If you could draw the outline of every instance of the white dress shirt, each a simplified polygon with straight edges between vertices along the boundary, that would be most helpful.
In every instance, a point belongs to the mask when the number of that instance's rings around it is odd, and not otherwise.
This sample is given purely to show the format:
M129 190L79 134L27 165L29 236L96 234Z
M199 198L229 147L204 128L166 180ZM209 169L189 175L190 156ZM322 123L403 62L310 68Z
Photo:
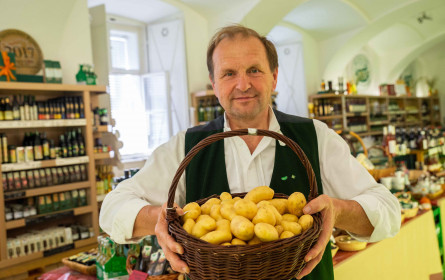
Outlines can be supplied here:
M334 131L318 120L313 120L317 136L321 178L323 187L323 193L329 196L341 199L357 201L363 208L374 228L371 236L354 236L358 239L373 242L394 236L400 230L400 206L398 200L382 185L377 183L367 171L351 154L347 143ZM133 177L120 183L117 188L108 194L103 202L99 219L101 228L111 236L117 243L128 243L132 236L134 221L139 211L146 205L161 205L167 201L169 188L178 166L185 156L185 130L174 136L166 143L156 149L146 162L144 167ZM275 138L263 137L255 151L251 154L245 142L239 137L224 138L225 159L228 181L231 193L246 192L257 186L269 185L272 177L275 157ZM178 184L175 196L175 202L182 207L185 203L185 178L184 173ZM281 133L279 124L271 108L269 130ZM230 130L229 123L225 117L224 131Z

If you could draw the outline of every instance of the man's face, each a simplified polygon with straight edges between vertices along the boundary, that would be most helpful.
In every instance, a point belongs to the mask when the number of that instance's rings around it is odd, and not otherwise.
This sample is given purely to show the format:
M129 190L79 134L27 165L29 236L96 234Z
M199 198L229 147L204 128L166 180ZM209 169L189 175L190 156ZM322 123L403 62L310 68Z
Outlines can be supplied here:
M267 116L268 108L271 92L276 88L278 69L271 73L265 48L259 39L252 37L244 37L238 35L233 38L225 38L218 44L213 53L214 75L214 79L212 83L215 93L229 118L246 121L253 120L257 117Z

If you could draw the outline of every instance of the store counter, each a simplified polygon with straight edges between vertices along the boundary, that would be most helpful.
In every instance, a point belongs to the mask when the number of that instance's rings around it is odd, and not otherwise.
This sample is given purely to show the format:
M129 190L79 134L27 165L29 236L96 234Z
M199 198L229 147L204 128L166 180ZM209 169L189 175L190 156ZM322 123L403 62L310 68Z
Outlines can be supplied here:
M442 274L441 262L435 224L432 211L426 211L407 221L403 224L400 231L395 237L368 245L363 251L355 252L348 252L338 251L333 260L334 264L334 274L336 280L349 280L353 279L368 280L392 280L396 279L413 280L429 280Z

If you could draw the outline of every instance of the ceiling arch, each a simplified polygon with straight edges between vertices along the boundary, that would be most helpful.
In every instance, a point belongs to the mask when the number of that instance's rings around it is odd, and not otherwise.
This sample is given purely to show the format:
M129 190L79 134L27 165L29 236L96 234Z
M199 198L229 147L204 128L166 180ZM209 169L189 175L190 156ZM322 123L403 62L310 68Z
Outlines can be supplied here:
M268 34L277 23L281 21L284 16L301 4L309 0L295 0L291 1L287 0L262 0L254 7L248 12L240 22L241 24L254 29L261 34Z
M390 26L391 26L407 16L414 15L422 11L434 8L443 4L443 0L425 0L421 1L411 2L378 18L372 22L343 45L341 49L336 52L327 65L324 72L324 77L336 77L338 73L342 73L346 65L359 50L372 38Z
M423 53L435 45L445 41L445 30L435 36L429 38L422 44L415 48L396 64L392 69L389 74L387 78L388 81L392 81L396 80L402 71L411 63Z
M355 3L349 0L341 0L355 10L359 15L361 15L364 20L368 23L372 22L371 21L370 16L361 8Z

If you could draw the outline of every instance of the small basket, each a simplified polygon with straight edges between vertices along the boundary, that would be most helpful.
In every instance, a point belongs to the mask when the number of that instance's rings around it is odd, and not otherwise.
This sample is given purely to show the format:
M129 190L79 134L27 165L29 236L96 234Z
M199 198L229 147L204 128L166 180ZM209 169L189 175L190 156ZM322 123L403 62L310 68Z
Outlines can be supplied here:
M170 273L172 274L168 274L153 276L147 276L146 280L174 280L178 279L179 273ZM128 275L131 275L133 271L133 267L135 265L130 263L133 259L137 259L137 257L135 255L129 254L126 261L126 269L128 273Z
M86 275L96 276L96 265L87 266L76 262L71 261L67 258L63 258L62 261L62 263L71 269L79 272Z
M194 280L215 279L240 279L244 280L275 279L290 279L299 274L306 264L304 258L311 247L318 239L321 230L322 220L320 212L313 215L314 221L313 227L299 235L284 239L255 245L236 245L226 246L210 244L189 234L183 229L180 218L173 206L176 188L182 174L191 160L201 149L210 144L228 137L248 135L266 136L274 138L285 143L296 153L306 170L308 175L310 191L308 201L318 197L317 185L315 175L309 161L303 151L294 141L283 135L272 131L256 129L242 129L218 133L205 138L192 148L181 163L174 177L169 191L167 205L167 221L169 225L169 232L184 249L184 253L179 257L187 263L190 269L189 277ZM219 196L213 195L196 202L201 205L211 198ZM274 198L289 198L284 194L275 193ZM231 196L244 197L246 193L238 193Z

